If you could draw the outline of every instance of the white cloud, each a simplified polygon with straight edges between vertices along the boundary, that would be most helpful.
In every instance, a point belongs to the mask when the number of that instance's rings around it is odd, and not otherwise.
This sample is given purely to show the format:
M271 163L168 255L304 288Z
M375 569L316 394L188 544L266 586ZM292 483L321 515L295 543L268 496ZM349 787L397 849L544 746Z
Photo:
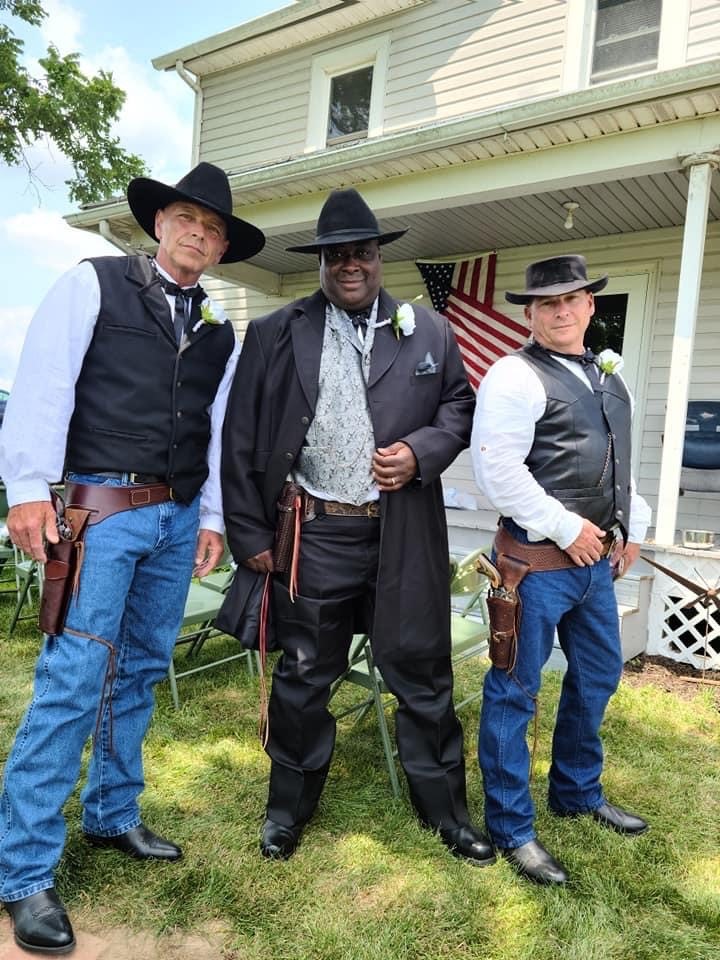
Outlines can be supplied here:
M191 160L193 93L176 75L156 72L150 64L136 63L124 47L107 47L82 61L83 70L94 73L101 69L111 73L114 81L126 94L126 99L114 129L124 148L141 155L154 176L167 181L175 181L189 169Z
M40 29L46 45L52 44L57 47L61 55L65 55L76 52L81 46L80 38L82 33L83 17L82 13L70 5L58 0L44 0L43 6L48 16L43 21Z
M45 209L37 209L29 213L19 213L0 221L0 229L16 254L24 249L28 258L36 265L59 274L86 257L119 252L116 248L97 235L69 226L58 212Z

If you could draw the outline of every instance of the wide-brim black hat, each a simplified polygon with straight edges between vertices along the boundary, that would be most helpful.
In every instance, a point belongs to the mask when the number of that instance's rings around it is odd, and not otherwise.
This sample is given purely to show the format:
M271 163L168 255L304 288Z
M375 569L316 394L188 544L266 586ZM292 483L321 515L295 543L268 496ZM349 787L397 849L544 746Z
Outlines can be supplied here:
M593 293L603 289L608 283L608 275L590 281L587 276L586 259L580 255L565 255L551 258L530 264L526 269L526 289L523 293L505 292L505 298L508 302L518 304L527 304L535 298L561 295L583 289Z
M353 188L331 191L321 210L317 223L315 239L310 243L286 248L289 252L316 253L324 246L369 240L377 240L379 244L388 244L407 233L407 228L394 231L384 231L380 229L377 219L357 190Z
M127 200L134 217L146 233L157 241L155 230L155 217L158 210L163 209L172 203L186 201L205 207L220 216L226 225L228 248L219 263L231 263L247 259L258 253L265 245L265 236L257 227L233 215L231 190L227 176L223 170L212 164L202 161L173 186L145 177L139 177L132 180L127 188Z

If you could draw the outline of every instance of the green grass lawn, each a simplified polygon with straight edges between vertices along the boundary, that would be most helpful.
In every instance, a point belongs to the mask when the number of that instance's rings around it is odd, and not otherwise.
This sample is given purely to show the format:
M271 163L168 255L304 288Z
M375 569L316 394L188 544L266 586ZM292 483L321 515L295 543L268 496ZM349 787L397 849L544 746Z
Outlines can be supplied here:
M115 925L161 933L171 930L212 931L222 960L415 960L441 958L461 960L716 960L720 955L720 714L703 689L688 703L656 688L623 685L611 704L605 726L606 765L604 783L609 798L649 818L651 832L632 840L602 829L590 819L560 820L547 813L545 794L552 724L560 677L548 674L541 698L540 733L534 789L540 839L568 867L572 882L564 889L541 888L519 879L504 861L482 870L453 859L434 836L417 826L406 797L393 801L373 713L355 727L350 717L340 724L335 757L321 805L295 857L286 863L265 862L257 852L265 800L268 761L257 739L259 685L238 662L180 681L181 710L173 710L167 683L158 688L157 709L145 749L147 787L141 805L148 825L183 846L185 857L179 864L137 863L114 851L89 849L80 832L79 789L67 804L68 842L56 882L77 927L100 935ZM4 762L30 690L33 664L41 639L29 620L20 624L13 639L6 639L12 599L0 599L0 762ZM464 712L469 799L476 823L482 824L482 791L475 755L477 703ZM458 694L467 694L479 685L486 663L466 663L457 677ZM234 652L234 641L215 639L212 648ZM338 706L351 703L351 690L338 696Z

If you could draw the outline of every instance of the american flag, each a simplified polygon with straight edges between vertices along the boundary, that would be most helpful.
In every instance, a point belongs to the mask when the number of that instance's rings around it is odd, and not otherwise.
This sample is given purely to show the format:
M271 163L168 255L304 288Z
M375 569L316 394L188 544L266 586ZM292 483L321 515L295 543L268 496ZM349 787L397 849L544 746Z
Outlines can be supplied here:
M435 310L448 319L454 331L465 365L468 378L475 389L491 364L500 357L522 347L527 341L530 332L525 325L493 309L492 304L494 288L496 257L495 253L471 260L442 263L417 261L417 266L423 278Z

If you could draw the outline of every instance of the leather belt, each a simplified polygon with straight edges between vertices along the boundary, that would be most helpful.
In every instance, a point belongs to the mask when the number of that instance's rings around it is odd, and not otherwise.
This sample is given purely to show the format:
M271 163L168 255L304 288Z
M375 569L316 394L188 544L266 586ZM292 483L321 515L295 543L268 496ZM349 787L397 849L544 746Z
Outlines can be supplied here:
M65 484L65 499L66 507L78 507L91 511L88 523L95 524L118 512L170 501L174 499L172 488L165 483L158 483L129 486L109 486L93 484L85 484L68 480Z
M528 544L517 541L502 524L496 533L494 545L497 554L503 554L527 563L531 568L529 572L537 572L573 568L577 569L577 565L566 552L554 544ZM613 548L615 541L615 532L611 531L603 537L601 559L607 557Z
M150 475L126 471L88 471L97 476L108 478L118 479L129 478L127 482L132 485L139 484L144 485L166 483L165 477L156 475Z
M379 500L375 500L359 505L320 499L305 493L303 499L303 522L309 521L316 516L323 515L376 518L380 516Z

